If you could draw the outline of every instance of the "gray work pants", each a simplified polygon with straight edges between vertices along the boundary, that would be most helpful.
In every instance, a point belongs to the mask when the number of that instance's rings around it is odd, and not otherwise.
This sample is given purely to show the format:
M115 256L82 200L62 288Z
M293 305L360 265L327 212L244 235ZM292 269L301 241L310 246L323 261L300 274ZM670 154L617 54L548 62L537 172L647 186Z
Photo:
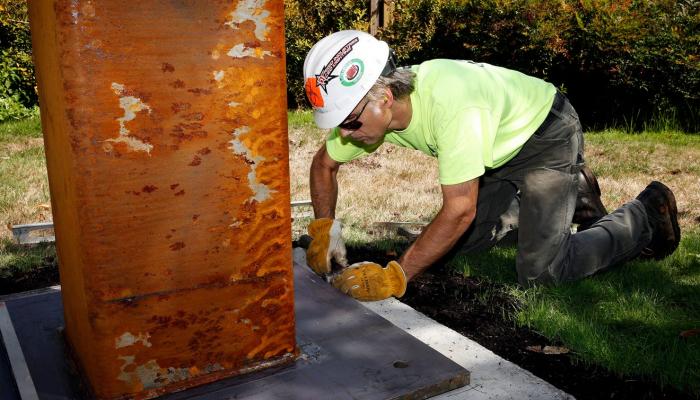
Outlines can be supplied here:
M516 267L520 284L526 286L536 283L552 284L580 279L608 267L635 258L651 240L651 231L643 204L637 200L633 200L601 219L585 231L572 234L570 227L576 203L579 171L583 163L583 137L578 115L563 94L557 111L554 106L543 126L527 141L517 156L500 168L488 170L480 180L476 217L472 225L461 240L463 250L470 252L490 249L509 232L517 229L518 245Z

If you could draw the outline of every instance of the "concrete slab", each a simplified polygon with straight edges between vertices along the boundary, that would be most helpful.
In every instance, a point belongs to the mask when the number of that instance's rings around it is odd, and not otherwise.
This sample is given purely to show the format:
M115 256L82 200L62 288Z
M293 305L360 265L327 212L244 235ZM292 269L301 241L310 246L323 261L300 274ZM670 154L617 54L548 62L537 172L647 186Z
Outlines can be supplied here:
M382 316L390 322L423 342L471 372L471 384L464 387L432 398L442 400L546 399L570 400L575 398L529 372L506 360L480 345L455 331L442 325L398 300L392 298L385 301L361 303L369 309Z

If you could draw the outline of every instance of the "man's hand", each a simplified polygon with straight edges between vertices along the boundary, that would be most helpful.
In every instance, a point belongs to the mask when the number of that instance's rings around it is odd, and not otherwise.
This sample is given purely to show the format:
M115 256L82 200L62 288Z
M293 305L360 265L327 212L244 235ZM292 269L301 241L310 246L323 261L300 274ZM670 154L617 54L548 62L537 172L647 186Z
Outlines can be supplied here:
M335 259L337 263L344 267L347 266L346 249L341 235L342 225L340 221L328 218L320 218L311 222L308 227L308 233L312 240L307 251L307 261L309 266L319 275L325 275L330 273L332 268L331 260Z
M344 270L332 280L332 284L336 288L360 301L371 301L382 300L392 296L399 298L405 294L407 283L406 275L399 263L395 261L391 261L387 266L383 268L378 264L371 262L362 262L354 264Z

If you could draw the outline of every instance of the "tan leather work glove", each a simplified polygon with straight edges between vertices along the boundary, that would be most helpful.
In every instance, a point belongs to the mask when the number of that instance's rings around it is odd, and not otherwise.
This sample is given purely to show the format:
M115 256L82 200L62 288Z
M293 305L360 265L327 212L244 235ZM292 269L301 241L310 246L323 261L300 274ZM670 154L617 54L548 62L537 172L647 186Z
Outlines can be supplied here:
M356 263L344 270L332 280L333 286L345 293L361 301L371 301L382 300L392 296L399 298L404 295L407 287L407 280L406 275L399 263L395 261L390 261L386 267L382 268L379 264L371 262L364 262Z
M322 275L329 274L332 269L331 259L335 259L337 263L344 267L348 265L346 253L346 248L341 236L342 224L340 221L328 218L320 218L311 222L308 227L308 233L313 239L309 245L307 252L307 263L317 274Z

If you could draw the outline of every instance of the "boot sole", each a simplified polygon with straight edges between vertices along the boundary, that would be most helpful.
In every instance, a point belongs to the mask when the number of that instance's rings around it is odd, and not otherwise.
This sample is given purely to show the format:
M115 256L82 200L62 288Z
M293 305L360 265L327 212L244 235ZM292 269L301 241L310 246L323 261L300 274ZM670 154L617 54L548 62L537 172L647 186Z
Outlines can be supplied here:
M674 234L671 247L670 246L661 253L652 255L655 260L660 260L673 253L679 245L681 236L680 229L677 218L677 206L675 197L672 191L667 186L662 183L657 181L652 181L649 186L652 186L658 189L664 196L669 207L669 216Z
M601 199L601 191L596 178L592 171L587 165L583 165L580 171L581 174L585 180L588 187L592 194L589 198L597 209L601 211L601 215L585 218L574 216L574 223L579 223L578 231L580 232L587 229L601 218L609 213L608 212Z

